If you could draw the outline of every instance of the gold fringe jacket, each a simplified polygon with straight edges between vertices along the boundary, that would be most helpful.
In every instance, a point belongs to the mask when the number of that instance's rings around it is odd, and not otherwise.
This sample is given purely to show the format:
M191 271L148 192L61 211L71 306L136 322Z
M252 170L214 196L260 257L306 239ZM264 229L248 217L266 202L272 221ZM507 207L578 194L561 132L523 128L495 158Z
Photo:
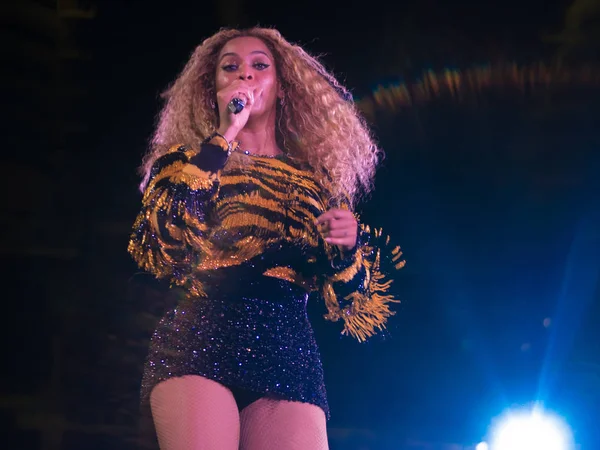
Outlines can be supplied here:
M381 268L383 249L385 259L398 269L404 266L399 247L388 250L389 238L383 236L380 230L371 231L367 226L359 225L359 238L356 248L344 256L336 247L325 242L314 223L315 218L327 210L328 201L324 191L315 181L309 169L286 158L268 158L248 155L235 151L228 157L226 141L217 137L195 150L186 146L175 146L155 162L142 202L142 208L134 224L128 250L140 268L185 289L189 296L206 297L207 275L226 268L250 266L260 268L260 274L286 280L304 287L309 291L318 290L323 297L328 311L324 318L333 321L344 320L343 333L362 341L384 328L388 317L394 314L389 304L397 301L389 292L392 281L386 278Z

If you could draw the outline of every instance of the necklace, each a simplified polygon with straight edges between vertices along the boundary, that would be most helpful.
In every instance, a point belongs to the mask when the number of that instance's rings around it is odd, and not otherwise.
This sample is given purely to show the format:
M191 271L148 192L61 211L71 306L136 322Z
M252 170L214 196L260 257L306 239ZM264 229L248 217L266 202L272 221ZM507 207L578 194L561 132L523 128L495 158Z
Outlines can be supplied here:
M247 156L249 156L261 158L271 158L269 159L285 157L288 156L283 152L279 154L275 155L261 155L253 153L248 150L241 150L238 145L238 147L234 151L238 153L241 153Z

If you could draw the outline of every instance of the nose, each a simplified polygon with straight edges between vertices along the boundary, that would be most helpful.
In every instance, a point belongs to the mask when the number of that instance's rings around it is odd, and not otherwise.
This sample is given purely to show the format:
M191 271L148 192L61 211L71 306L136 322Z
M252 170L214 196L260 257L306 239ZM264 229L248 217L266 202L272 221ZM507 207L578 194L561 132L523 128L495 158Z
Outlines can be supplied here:
M241 68L239 78L242 80L250 80L253 78L249 67L247 66L243 66L245 67Z

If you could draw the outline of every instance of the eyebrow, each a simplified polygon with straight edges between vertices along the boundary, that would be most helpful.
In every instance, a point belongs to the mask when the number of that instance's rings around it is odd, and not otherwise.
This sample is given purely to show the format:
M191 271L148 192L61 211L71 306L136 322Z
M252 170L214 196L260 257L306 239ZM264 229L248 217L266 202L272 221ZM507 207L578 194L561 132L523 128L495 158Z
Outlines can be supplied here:
M261 50L257 50L253 51L249 54L262 54L269 58L270 59L272 59L272 57L265 52ZM220 59L221 60L226 57L229 56L234 56L239 57L239 55L237 53L233 52L229 52L224 54L223 54Z

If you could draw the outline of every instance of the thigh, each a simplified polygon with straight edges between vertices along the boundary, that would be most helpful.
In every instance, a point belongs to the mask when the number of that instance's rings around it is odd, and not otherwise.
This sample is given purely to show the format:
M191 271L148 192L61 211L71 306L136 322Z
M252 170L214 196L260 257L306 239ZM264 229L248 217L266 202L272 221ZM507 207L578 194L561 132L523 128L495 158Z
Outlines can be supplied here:
M229 389L217 382L200 376L190 375L168 379L158 384L152 391L150 397L150 405L159 443L161 450L238 450L239 444L240 420L237 405Z
M242 410L240 417L241 421L241 450L328 450L325 414L321 408L313 404L289 401L263 397Z

